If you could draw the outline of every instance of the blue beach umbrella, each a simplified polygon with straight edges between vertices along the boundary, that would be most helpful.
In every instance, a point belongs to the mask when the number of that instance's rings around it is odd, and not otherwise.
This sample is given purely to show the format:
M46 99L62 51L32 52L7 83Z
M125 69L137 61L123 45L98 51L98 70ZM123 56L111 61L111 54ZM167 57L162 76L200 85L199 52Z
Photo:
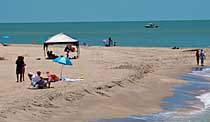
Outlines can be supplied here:
M58 62L56 63L62 64L60 77L62 80L62 78L63 65L73 65L71 60L69 58L65 57L59 57L61 56L58 57L52 61L54 62Z
M11 36L3 35L5 36L1 36L0 38L3 40L8 40L12 38ZM4 46L8 46L8 44L3 41L1 41L1 44Z
M0 37L3 39L9 39L13 37L5 35Z

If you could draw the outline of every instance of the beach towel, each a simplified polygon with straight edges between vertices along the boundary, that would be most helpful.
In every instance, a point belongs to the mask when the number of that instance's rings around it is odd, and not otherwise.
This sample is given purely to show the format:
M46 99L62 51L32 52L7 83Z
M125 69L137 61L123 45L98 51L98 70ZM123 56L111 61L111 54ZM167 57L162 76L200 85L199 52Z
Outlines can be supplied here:
M64 77L63 77L59 80L69 82L75 82L85 80L80 78L76 79L70 78Z

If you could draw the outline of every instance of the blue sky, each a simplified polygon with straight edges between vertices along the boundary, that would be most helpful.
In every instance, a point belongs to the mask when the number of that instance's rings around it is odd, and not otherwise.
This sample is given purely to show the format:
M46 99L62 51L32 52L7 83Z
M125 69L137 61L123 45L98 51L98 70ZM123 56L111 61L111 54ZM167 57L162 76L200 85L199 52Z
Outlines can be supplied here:
M210 0L1 0L0 13L0 22L70 22L93 21L133 21L156 20L210 20Z

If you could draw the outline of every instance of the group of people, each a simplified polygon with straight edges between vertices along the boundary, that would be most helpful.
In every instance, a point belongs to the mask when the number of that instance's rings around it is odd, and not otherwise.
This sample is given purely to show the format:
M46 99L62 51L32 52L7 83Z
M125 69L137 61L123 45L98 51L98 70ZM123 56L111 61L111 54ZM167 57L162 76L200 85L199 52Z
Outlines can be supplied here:
M52 82L54 82L59 81L59 77L54 74L49 73L51 72L46 72L47 76L46 78L42 77L41 75L41 71L37 71L36 74L34 74L30 72L28 74L29 78L31 81L31 85L34 87L36 87L40 89L46 88L50 88L51 81Z
M64 52L66 52L66 57L73 59L75 59L79 57L79 48L77 45L75 50L75 46L74 48L71 44L67 44L65 48L64 47ZM77 52L77 56L70 56L70 52L75 52L76 51Z
M33 87L40 88L50 88L50 84L51 82L55 82L60 80L59 77L54 74L49 73L51 72L46 72L47 76L46 78L45 78L41 76L41 72L39 71L38 71L34 74L30 72L28 74L29 79L31 80L31 84ZM21 82L25 80L25 75L24 77L25 71L25 67L26 65L24 61L24 57L22 56L18 56L16 60L16 78L17 78L16 82ZM72 59L72 58L76 58L75 59L79 57L79 47L77 44L76 47L74 47L70 44L67 44L64 50L66 52L66 56ZM50 59L54 59L58 57L58 56L53 53L53 51L47 51L48 58ZM77 52L77 56L70 57L69 52L75 52L75 51Z
M17 81L15 82L19 82L20 80L20 82L24 81L25 67L26 65L24 61L24 57L22 56L18 56L16 62L16 71Z
M74 46L73 48L71 44L67 44L64 50L66 53L66 57L67 57L71 56L69 55L70 51L72 52L76 51L75 50Z
M58 56L53 53L53 51L47 51L48 60L49 59L54 59L58 57Z
M53 82L59 81L59 77L57 75L53 74L49 73L51 72L46 72L47 76L46 78L45 78L41 76L41 72L39 71L38 71L34 74L30 72L28 74L29 79L31 80L31 84L33 87L42 88L50 88L50 83ZM25 72L25 67L26 65L24 61L24 57L22 56L18 56L16 60L16 71L17 81L15 82L21 82L25 80L24 76Z
M201 66L204 66L204 61L206 58L205 54L203 50L202 48L199 53L199 50L196 51L196 60L198 67L200 64L199 63L201 63ZM200 62L200 61L201 61L202 62Z

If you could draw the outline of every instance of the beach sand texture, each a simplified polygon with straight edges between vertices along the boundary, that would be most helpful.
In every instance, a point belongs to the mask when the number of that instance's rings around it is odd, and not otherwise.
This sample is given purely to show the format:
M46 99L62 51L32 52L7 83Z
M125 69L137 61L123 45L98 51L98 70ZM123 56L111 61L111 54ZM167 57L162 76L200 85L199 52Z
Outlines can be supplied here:
M161 111L161 99L172 94L169 89L174 85L184 83L183 81L176 79L176 74L183 73L190 71L192 66L196 66L195 52L191 51L182 52L186 49L153 48L135 47L81 47L80 59L72 59L73 65L71 66L64 66L63 71L63 76L76 79L80 78L84 80L72 82L65 82L61 81L52 83L50 89L38 89L40 90L31 89L30 82L27 76L28 72L35 72L39 70L42 72L42 76L46 77L46 71L60 75L61 65L50 60L46 60L43 55L43 47L40 45L12 45L10 46L0 46L1 57L5 57L5 60L0 60L0 116L0 122L31 122L35 121L44 122L48 121L52 122L56 122L60 121L65 122L76 122L92 120L90 121L100 118L127 117L128 115L147 114ZM16 68L15 61L18 55L21 55L25 57L26 69L25 80L21 83L16 83L15 66ZM50 46L49 49L54 51L58 55L66 55L63 51L64 46ZM210 49L204 49L207 59L210 55ZM208 59L204 64L209 64ZM36 60L37 58L41 58L41 60Z

